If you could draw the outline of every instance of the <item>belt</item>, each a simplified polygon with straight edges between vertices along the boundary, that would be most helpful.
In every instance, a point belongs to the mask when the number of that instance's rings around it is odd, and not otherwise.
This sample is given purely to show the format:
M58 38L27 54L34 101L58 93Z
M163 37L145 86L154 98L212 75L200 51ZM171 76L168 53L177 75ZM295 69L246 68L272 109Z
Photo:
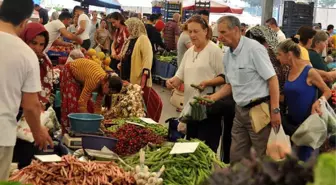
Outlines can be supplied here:
M270 100L270 96L265 96L267 97L260 98L254 99L256 100L251 100L251 102L245 106L242 108L245 108L250 109L262 103L266 102Z

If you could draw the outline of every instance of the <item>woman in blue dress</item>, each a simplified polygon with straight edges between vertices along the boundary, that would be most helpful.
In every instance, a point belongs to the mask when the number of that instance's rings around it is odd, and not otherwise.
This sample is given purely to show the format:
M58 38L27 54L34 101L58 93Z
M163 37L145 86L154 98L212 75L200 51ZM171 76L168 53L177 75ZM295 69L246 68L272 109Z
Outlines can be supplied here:
M284 91L285 99L287 106L287 121L283 123L286 133L291 136L300 125L312 114L316 113L321 114L321 110L320 103L317 98L317 92L318 88L323 94L320 98L324 98L329 99L331 95L331 91L317 71L300 58L300 54L301 55L299 46L292 40L288 39L280 44L278 47L278 51L277 57L282 65L286 65L290 66L290 71L287 79L284 86ZM298 146L298 156L300 160L307 161L310 157L313 151L313 148L306 146Z

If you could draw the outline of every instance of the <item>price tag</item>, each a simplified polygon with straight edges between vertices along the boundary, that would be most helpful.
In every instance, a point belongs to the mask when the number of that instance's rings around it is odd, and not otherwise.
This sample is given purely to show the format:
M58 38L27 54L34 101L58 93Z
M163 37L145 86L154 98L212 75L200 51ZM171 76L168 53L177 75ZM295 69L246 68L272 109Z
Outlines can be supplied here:
M41 161L42 162L58 162L62 161L62 158L59 156L55 154L51 155L35 155L35 158Z
M140 118L141 120L149 124L159 124L150 118Z
M170 153L171 154L179 154L190 153L194 153L199 145L199 142L186 142L184 143L175 143Z

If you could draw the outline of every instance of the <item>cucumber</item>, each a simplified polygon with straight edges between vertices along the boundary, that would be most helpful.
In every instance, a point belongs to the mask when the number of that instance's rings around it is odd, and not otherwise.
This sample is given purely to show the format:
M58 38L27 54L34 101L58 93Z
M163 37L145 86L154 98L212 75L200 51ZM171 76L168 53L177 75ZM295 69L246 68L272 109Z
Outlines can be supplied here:
M200 97L196 97L196 96L193 98L199 102L202 101L208 102L207 103L211 104L215 103L215 101Z
M205 90L197 85L193 84L191 84L191 88L192 87L202 92L203 91Z

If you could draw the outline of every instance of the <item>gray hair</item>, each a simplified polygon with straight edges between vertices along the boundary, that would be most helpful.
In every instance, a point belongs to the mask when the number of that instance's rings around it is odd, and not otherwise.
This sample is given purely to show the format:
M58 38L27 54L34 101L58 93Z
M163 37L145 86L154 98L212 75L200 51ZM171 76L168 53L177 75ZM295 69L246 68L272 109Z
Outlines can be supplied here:
M51 16L51 20L57 20L59 18L59 14L56 10L55 12L53 12Z
M318 43L327 41L328 40L328 36L326 32L324 31L317 31L317 32L313 38L312 44L311 48L315 48Z
M240 20L237 17L233 16L224 16L220 18L217 22L217 24L226 23L230 29L234 29L232 28L236 27L240 28L241 26Z

